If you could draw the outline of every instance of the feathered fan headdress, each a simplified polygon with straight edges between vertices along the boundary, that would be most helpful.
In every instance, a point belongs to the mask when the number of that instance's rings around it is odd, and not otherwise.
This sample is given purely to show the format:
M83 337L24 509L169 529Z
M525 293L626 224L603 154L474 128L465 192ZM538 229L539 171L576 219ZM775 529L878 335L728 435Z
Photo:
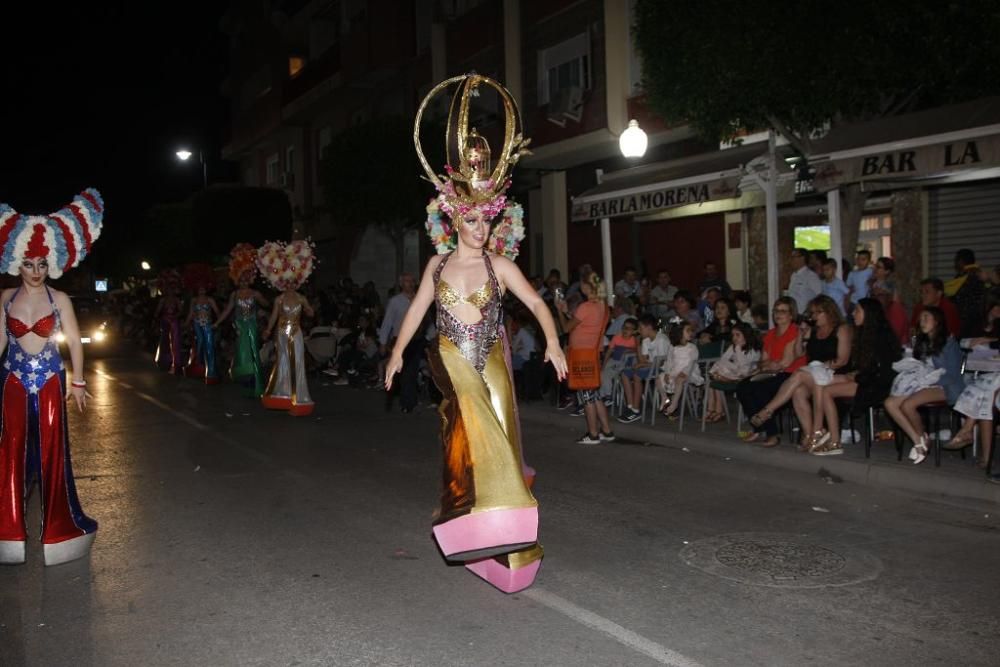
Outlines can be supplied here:
M57 280L66 271L77 266L89 253L93 243L101 234L105 203L97 189L88 188L74 198L70 204L56 212L46 215L22 215L6 204L0 204L0 269L11 275L17 275L21 264L25 258L47 258L49 276Z

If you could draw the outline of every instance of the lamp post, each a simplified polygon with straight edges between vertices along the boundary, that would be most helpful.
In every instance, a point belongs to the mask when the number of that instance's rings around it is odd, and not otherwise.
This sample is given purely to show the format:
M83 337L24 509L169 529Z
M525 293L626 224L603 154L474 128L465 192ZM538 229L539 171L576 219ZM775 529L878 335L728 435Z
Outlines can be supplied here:
M140 268L144 271L150 271L151 269L151 264L146 260L142 260L140 263Z
M646 133L640 128L638 122L632 118L628 126L619 138L619 146L622 153L626 158L638 158L643 156L647 148L648 140Z
M203 185L203 189L207 189L207 164L203 157L203 153L199 148L198 155L199 161L202 167ZM182 162L187 162L193 155L192 151L182 148L175 152L176 157Z

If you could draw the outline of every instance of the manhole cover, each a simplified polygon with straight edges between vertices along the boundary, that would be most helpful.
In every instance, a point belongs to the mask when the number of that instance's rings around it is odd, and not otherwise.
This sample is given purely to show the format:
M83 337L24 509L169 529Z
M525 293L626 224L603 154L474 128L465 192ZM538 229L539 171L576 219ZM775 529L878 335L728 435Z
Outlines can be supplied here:
M680 558L687 564L710 574L749 584L791 588L810 588L848 585L876 578L882 569L881 560L854 547L827 544L806 536L775 533L738 533L707 538L688 545L680 553Z

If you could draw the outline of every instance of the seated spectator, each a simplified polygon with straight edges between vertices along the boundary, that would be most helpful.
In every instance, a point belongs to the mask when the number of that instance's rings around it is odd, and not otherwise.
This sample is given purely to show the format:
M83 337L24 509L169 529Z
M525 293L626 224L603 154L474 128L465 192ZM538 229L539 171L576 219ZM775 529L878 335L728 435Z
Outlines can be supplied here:
M737 290L732 293L732 300L734 304L736 318L741 321L752 326L754 325L754 320L751 309L752 301L750 293L744 290ZM766 307L763 311L766 319Z
M638 346L638 332L639 324L637 319L630 317L623 324L620 332L612 337L606 348L602 366L600 395L606 406L610 406L612 399L612 389L614 381L630 363L635 363Z
M769 319L766 304L757 304L751 307L751 313L753 321L753 326L760 332L764 332L768 330L769 326Z
M677 287L670 284L672 278L667 270L661 270L657 275L656 285L651 288L647 311L654 315L659 321L664 322L668 321L674 314L673 307L673 302L678 291Z
M696 386L704 385L704 381L697 363L699 355L698 348L693 342L695 334L693 326L687 321L676 319L672 325L668 336L671 344L666 359L660 366L656 382L661 395L664 397L659 407L662 414L672 419L681 401L674 400L674 396L683 392L684 385L689 382Z
M618 420L623 423L629 423L639 420L641 416L640 408L642 404L643 384L655 370L653 366L654 360L660 360L666 356L670 347L670 342L666 335L657 329L657 321L649 314L642 316L639 320L639 332L641 340L636 363L633 367L627 368L622 373L622 381L626 403L626 411Z
M810 454L825 455L840 453L842 449L840 438L840 418L836 399L853 398L853 412L862 413L870 407L880 405L888 396L896 373L892 365L901 358L901 349L899 340L887 321L880 301L873 298L862 298L851 311L855 329L852 343L849 372L834 375L830 384L822 389L822 407L829 435L828 439L811 450ZM822 418L814 414L814 423L822 426Z
M733 327L737 322L734 313L734 307L728 299L720 298L715 304L715 308L711 322L698 334L698 344L706 344L719 341L729 343Z
M638 279L638 273L634 267L628 266L624 272L624 277L615 284L614 289L615 300L631 300L634 304L638 302L638 294L640 287L640 283Z
M703 295L702 300L698 302L697 310L701 318L703 328L711 323L714 318L715 303L722 297L722 293L720 289L716 287L710 287Z
M994 437L994 408L997 404L997 393L1000 388L1000 372L980 374L968 383L954 406L955 411L965 415L961 428L943 448L957 451L973 444L973 431L979 424L980 442L980 457L976 464L980 467L986 467L989 461ZM992 299L987 305L986 314L984 318L985 324L975 337L963 342L970 348L987 347L996 350L1000 349L1000 299Z
M630 300L621 300L616 302L612 310L611 316L612 318L605 332L606 336L613 336L622 332L623 326L626 321L634 318L634 306Z
M916 336L912 362L896 376L889 396L884 403L886 411L914 444L908 457L916 464L925 461L929 448L929 436L924 431L923 421L918 409L925 404L944 401L953 406L964 389L964 380L961 371L962 353L956 340L948 332L945 313L941 308L926 304L919 315L919 332Z
M704 328L703 321L700 314L695 308L695 302L689 291L682 290L677 292L674 302L674 309L677 316L690 322L695 328L695 330L700 330Z
M834 451L825 451L832 434L823 430L822 389L831 382L833 373L846 373L849 364L853 330L849 324L844 323L840 311L829 297L819 295L810 302L807 316L800 324L801 335L796 342L794 354L797 358L805 354L806 364L788 377L771 400L766 403L751 419L753 426L759 426L771 418L775 411L790 400L801 426L799 452L821 451L828 454L841 453Z
M919 335L920 328L920 316L924 309L928 307L938 308L942 311L948 333L957 339L960 335L962 327L958 311L954 304L944 295L944 284L939 278L928 278L921 281L920 286L920 295L921 303L914 308L910 323L911 334Z
M744 380L737 386L737 395L745 414L754 415L775 395L783 384L795 371L806 363L806 358L796 351L801 347L801 334L795 323L798 315L796 303L791 297L779 297L775 302L772 310L775 326L764 335L762 342L762 352L757 372ZM748 443L759 443L765 447L773 447L780 444L777 421L771 416L757 424L752 424L753 430L742 439Z
M849 297L849 290L843 280L837 276L837 260L830 258L824 261L822 267L822 293L832 299L837 305L841 311L842 316L847 314L847 307L850 302Z
M761 342L754 327L744 322L738 322L733 326L731 342L718 361L714 362L708 370L709 377L713 382L728 383L736 383L750 376L753 372L760 358ZM714 423L724 418L723 405L725 398L722 391L710 388L707 403L705 421ZM734 292L734 296L739 292Z

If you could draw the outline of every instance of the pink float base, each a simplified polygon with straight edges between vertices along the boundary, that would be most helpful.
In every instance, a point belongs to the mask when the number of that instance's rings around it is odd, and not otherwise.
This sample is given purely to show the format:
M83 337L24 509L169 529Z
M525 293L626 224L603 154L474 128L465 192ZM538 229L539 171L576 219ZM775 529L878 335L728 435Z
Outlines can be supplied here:
M433 532L440 549L448 560L461 561L484 558L488 556L510 552L529 546L537 541L538 515L536 507L515 509L497 510L468 514L434 526Z
M472 572L503 592L508 594L518 592L531 586L541 565L541 559L519 569L510 569L493 558L467 563L465 567Z

